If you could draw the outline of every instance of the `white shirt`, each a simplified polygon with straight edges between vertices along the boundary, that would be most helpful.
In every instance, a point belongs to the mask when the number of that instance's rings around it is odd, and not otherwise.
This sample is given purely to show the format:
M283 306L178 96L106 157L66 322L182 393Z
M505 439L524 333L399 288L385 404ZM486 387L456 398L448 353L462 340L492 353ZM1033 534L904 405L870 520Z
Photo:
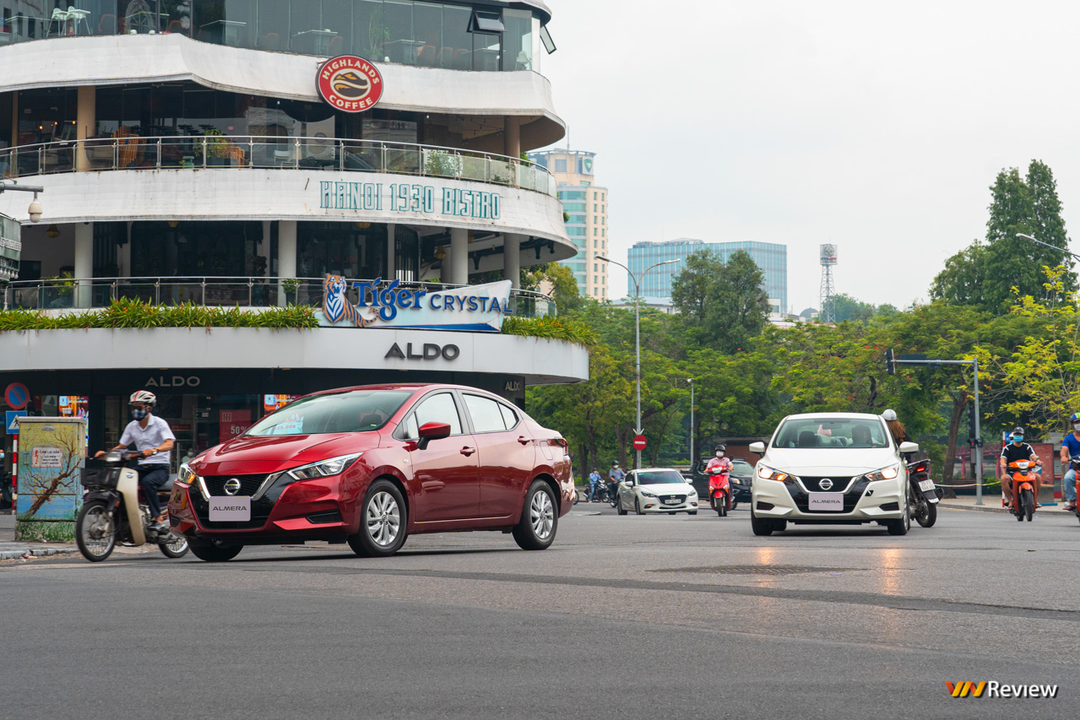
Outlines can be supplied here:
M134 443L139 452L148 448L155 448L163 444L166 439L176 440L168 424L162 419L150 414L145 428L140 427L140 421L134 420L127 425L118 444L126 446ZM171 451L163 451L146 458L140 457L138 461L140 465L150 465L155 464L168 465Z

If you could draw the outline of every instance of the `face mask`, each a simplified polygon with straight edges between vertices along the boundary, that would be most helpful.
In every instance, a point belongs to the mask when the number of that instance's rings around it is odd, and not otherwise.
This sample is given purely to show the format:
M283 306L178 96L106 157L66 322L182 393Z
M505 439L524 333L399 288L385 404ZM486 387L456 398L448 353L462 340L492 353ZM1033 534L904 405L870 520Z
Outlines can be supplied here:
M136 420L141 420L145 418L148 414L147 410L143 409L133 409L131 412L132 417Z
M716 452L716 457L719 458L723 457L724 453L725 452L719 451Z
M1074 430L1080 432L1080 423L1073 425Z
M1023 442L1023 436L1014 436L1013 438L1013 442L1017 444L1019 444Z

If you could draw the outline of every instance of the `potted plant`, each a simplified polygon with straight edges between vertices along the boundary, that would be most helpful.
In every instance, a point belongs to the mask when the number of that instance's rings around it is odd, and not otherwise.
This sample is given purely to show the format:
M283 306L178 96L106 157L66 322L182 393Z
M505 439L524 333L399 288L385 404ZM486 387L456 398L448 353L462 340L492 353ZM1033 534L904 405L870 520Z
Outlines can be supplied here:
M207 166L228 166L236 151L228 142L221 131L215 128L206 129L203 137L196 140L194 144L196 155L205 155Z
M300 279L281 279L281 286L285 294L286 304L296 304L296 297L297 291L301 283Z

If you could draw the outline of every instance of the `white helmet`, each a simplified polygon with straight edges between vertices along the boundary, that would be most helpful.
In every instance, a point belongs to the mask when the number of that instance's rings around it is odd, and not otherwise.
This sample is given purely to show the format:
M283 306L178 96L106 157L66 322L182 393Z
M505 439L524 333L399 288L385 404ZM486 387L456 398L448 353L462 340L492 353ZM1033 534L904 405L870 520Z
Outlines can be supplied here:
M891 409L886 409L882 414L883 419L888 422L892 422L897 420L897 416L895 412Z
M148 405L152 407L156 405L156 396L150 392L143 389L132 394L129 399L129 405L139 403Z

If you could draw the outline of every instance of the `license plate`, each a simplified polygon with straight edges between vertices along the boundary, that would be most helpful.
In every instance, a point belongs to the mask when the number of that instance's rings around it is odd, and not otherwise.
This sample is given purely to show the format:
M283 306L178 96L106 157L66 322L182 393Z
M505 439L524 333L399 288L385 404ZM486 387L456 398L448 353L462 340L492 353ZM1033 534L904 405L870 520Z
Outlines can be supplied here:
M934 482L930 479L926 479L928 480L923 480L918 483L919 489L924 492L929 492L934 490Z
M214 522L246 522L251 520L250 496L239 496L237 497L211 497L209 505L209 521Z
M811 511L819 511L842 512L844 508L843 493L819 493L810 492L809 497L808 509Z
M668 496L662 500L666 504L677 504L680 502L677 496Z

